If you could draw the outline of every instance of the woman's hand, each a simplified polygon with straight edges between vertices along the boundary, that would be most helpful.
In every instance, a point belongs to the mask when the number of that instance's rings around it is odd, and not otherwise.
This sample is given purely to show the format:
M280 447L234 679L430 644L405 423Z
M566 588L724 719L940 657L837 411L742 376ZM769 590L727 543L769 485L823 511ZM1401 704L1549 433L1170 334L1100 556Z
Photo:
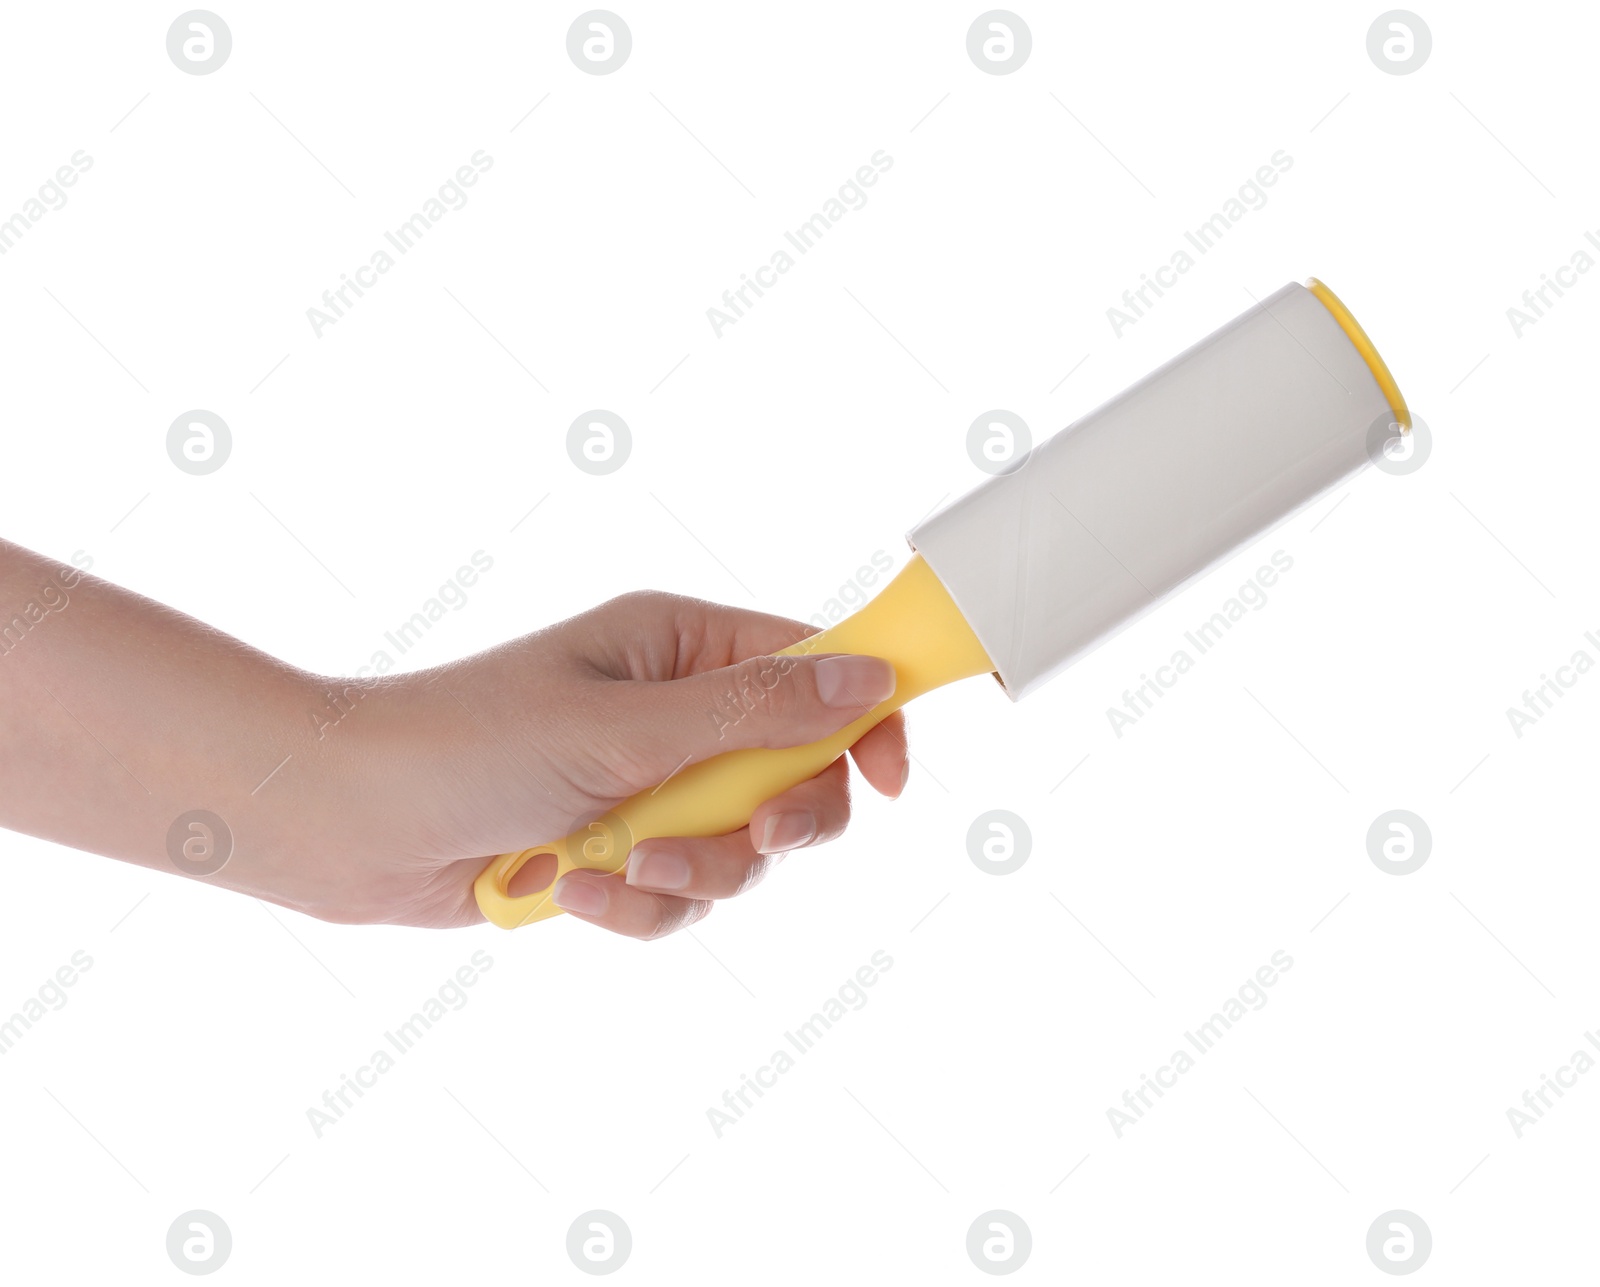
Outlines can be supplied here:
M881 659L858 656L788 658L780 682L767 689L755 676L775 669L770 655L811 633L797 622L662 593L626 594L564 623L460 662L374 686L348 717L366 747L351 769L367 779L351 794L379 795L359 834L345 831L337 847L356 880L317 915L450 926L479 920L470 885L491 857L565 836L637 792L648 789L694 763L737 748L790 746L822 739L860 717L894 691L893 669ZM759 806L749 826L718 838L651 838L635 846L624 874L571 871L551 891L556 904L584 920L632 937L655 938L699 920L716 900L730 898L757 883L788 851L837 838L850 820L849 772L843 757L816 777ZM909 765L899 713L864 734L851 751L863 776L884 796L899 796ZM513 895L547 888L554 868L535 859L511 883ZM761 694L745 707L734 694Z
M481 922L472 883L492 857L560 838L693 763L735 749L805 744L835 733L892 694L895 676L887 661L861 656L787 657L776 686L754 682L775 653L812 633L790 620L660 593L635 593L471 658L414 674L349 681L310 676L151 601L0 542L0 610L45 599L44 611L0 650L0 824L90 851L188 875L226 859L198 878L333 921L448 927ZM713 903L755 885L786 852L837 837L850 820L848 769L842 757L816 777L759 806L748 827L718 838L650 838L633 848L625 873L571 872L555 885L553 900L578 918L631 937L656 938L700 919ZM860 772L880 794L899 795L909 766L899 713L862 735L851 750ZM514 895L549 883L536 858L511 883Z

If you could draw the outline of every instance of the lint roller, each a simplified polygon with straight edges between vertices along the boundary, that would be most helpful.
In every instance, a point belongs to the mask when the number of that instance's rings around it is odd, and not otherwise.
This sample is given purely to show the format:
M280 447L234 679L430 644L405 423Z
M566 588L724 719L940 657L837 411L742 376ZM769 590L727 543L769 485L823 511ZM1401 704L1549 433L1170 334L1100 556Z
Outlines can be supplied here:
M1184 586L1369 463L1411 427L1396 381L1363 330L1337 297L1315 278L1279 290L1105 404L1036 447L1016 468L991 478L908 533L913 556L897 576L855 615L779 654L856 653L885 657L896 669L894 696L830 738L794 748L734 750L689 767L570 836L495 858L475 881L478 906L494 924L511 929L558 914L549 889L513 898L506 889L514 874L535 855L554 855L558 877L577 867L620 872L634 843L656 836L718 836L745 826L760 803L818 774L875 724L920 694L957 680L992 672L1010 697L1020 699Z

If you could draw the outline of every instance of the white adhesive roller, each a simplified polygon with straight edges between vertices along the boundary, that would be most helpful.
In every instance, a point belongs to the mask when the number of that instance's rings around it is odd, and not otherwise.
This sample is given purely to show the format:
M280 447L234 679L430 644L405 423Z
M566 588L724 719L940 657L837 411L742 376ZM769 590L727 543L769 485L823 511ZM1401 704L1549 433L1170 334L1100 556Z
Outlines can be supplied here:
M994 478L923 522L907 538L935 573L984 647L1007 693L1019 699L1163 599L1370 462L1371 452L1410 424L1391 376L1339 301L1314 280L1285 287L1029 453L1015 470Z

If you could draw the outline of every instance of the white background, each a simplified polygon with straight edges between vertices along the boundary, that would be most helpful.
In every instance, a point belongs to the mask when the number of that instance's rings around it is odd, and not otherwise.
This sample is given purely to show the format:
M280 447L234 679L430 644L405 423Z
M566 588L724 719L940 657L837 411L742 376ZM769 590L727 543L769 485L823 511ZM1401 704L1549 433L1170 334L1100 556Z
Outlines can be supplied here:
M1374 1217L1400 1207L1428 1222L1435 1281L1534 1281L1590 1265L1599 1071L1517 1138L1505 1113L1600 1025L1593 965L1593 675L1518 739L1504 713L1600 628L1593 574L1595 272L1518 338L1505 313L1600 228L1593 156L1595 11L1575 5L1431 6L1432 57L1413 75L1384 74L1365 51L1380 5L1024 6L1034 51L1014 75L982 74L965 52L978 4L624 7L634 51L614 75L584 75L565 50L578 5L225 5L234 49L219 72L186 76L164 48L178 5L11 6L0 52L0 219L83 148L93 168L0 262L6 536L161 599L309 669L351 673L476 549L495 567L404 664L436 665L647 585L808 617L938 502L982 481L963 444L980 411L1011 408L1042 436L1079 416L1287 281L1322 276L1370 330L1435 441L1431 459L1404 478L1369 470L1016 707L984 679L925 697L911 710L912 780L899 804L862 796L851 832L672 940L638 945L563 919L515 933L334 927L210 888L8 834L0 1012L8 1013L81 948L94 967L0 1062L4 1269L11 1282L180 1281L163 1248L173 1217L203 1207L233 1230L226 1281L585 1281L564 1250L572 1219L600 1207L628 1222L634 1281L982 1281L964 1249L975 1216L1002 1207L1033 1231L1023 1280L1137 1282L1209 1272L1245 1283L1382 1281L1364 1247ZM1120 739L1105 713L1278 548L1295 560L1268 599ZM469 999L320 1140L305 1114L479 948L494 959ZM704 314L880 148L894 160L869 197L719 340ZM1119 1140L1106 1113L1279 948L1295 965L1223 1042ZM720 1139L705 1113L879 949L895 963L849 1016ZM1105 313L1281 148L1293 169L1143 320L1116 337ZM320 339L305 315L480 148L494 166L426 239ZM613 476L581 474L563 445L573 417L599 406L627 420L634 454ZM235 447L219 473L191 478L166 458L167 425L191 407L223 416ZM1415 875L1381 873L1365 849L1371 821L1397 807L1427 819L1434 851ZM998 807L1027 820L1033 852L1013 876L981 873L965 850L971 820Z

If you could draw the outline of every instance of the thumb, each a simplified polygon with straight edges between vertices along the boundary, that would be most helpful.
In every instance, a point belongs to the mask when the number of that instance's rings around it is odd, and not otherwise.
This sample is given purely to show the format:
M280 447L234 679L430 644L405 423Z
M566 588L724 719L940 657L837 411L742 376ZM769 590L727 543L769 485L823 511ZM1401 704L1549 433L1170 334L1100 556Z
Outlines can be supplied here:
M892 664L878 657L834 653L816 656L759 656L685 678L644 684L651 699L638 704L634 734L641 742L661 751L669 769L736 749L789 747L820 740L847 726L893 694L897 682Z

